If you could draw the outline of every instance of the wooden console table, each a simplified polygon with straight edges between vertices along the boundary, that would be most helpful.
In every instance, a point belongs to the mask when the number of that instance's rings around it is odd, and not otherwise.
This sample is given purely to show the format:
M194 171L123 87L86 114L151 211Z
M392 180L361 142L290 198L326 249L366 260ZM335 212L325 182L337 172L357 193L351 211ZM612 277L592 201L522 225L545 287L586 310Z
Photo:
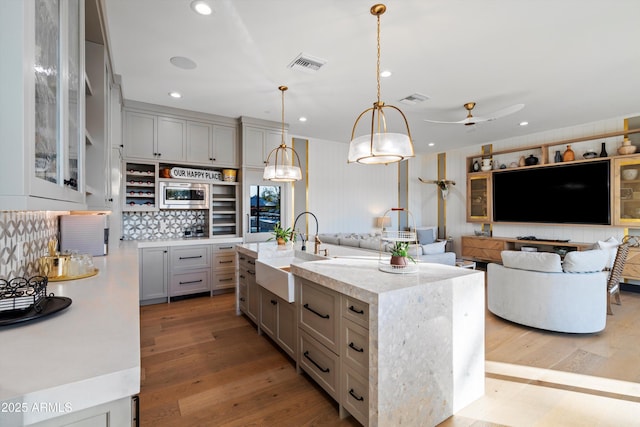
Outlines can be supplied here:
M461 241L462 251L462 258L472 259L485 262L494 262L501 263L501 251L506 250L521 250L522 246L532 247L536 247L538 251L545 252L555 252L558 247L564 248L568 251L581 250L587 250L593 247L593 243L545 241L543 240L521 240L514 238L491 237L479 236L462 236Z

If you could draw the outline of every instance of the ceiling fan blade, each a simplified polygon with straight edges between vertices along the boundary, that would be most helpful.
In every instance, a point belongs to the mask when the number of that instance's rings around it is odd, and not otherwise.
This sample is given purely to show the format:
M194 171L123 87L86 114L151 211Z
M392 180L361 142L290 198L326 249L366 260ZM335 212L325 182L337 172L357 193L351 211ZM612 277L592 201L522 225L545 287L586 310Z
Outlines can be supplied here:
M425 119L423 119L424 121L432 123L447 124L461 124L466 123L470 120L467 118L464 119L459 121L450 122L452 121L440 121Z
M514 113L524 108L524 104L515 104L515 105L499 110L485 117L474 116L474 121L477 122L492 121L497 119Z

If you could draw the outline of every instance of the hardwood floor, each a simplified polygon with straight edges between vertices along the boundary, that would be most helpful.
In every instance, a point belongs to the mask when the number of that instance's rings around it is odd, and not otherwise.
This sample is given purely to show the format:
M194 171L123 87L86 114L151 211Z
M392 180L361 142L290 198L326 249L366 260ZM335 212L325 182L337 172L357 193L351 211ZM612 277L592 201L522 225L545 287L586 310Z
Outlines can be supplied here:
M355 426L360 425L352 418L339 420L337 404L304 374L297 374L294 363L264 336L258 336L256 330L245 317L235 315L235 294L223 294L212 298L204 297L163 304L141 307L141 342L142 376L140 399L140 417L142 426Z
M256 329L245 317L235 315L235 294L223 294L212 298L204 297L163 304L141 307L141 338L142 378L140 398L141 426L359 426L353 418L339 420L337 404L304 374L297 374L293 362L264 336L257 336ZM629 411L640 411L640 385L620 382L609 383L600 391L580 374L640 384L640 294L622 292L622 306L613 305L614 315L607 318L607 328L599 334L577 335L546 332L507 322L489 313L486 318L487 389L485 398L444 422L441 426L563 425L639 425L628 421L579 424L580 414L573 414L573 420L562 422L550 415L560 409L548 400L560 402L579 398L579 405L596 408L593 399L605 399L609 408L628 417ZM542 411L545 422L510 422L523 416L516 413L512 418L493 415L496 411L502 414L518 402L538 409L525 408L520 411ZM573 375L570 381L580 381L579 386L563 384L553 374ZM515 404L512 398L524 393Z

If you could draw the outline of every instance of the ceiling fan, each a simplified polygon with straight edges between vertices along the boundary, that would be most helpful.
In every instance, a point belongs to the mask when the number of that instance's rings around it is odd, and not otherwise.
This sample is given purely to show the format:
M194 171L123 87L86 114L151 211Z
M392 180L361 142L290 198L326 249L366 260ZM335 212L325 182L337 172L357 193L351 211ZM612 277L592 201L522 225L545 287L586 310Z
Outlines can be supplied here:
M447 121L440 121L425 119L425 121L433 123L456 124L463 124L466 126L470 126L480 122L492 121L497 119L514 113L524 108L524 104L516 104L506 108L497 111L484 117L473 116L472 111L477 104L474 102L469 102L462 105L467 111L467 115L465 119L453 122Z

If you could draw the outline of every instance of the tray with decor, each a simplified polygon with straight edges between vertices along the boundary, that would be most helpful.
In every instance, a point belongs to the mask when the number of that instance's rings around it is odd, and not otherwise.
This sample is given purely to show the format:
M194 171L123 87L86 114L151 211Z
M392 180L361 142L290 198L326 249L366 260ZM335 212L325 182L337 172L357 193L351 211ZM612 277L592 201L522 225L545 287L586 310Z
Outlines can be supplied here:
M34 276L30 278L18 277L8 280L0 279L0 326L5 326L35 319L55 313L68 307L71 303L71 299L67 297L57 297L52 294L47 295L47 288L48 278L45 276Z

